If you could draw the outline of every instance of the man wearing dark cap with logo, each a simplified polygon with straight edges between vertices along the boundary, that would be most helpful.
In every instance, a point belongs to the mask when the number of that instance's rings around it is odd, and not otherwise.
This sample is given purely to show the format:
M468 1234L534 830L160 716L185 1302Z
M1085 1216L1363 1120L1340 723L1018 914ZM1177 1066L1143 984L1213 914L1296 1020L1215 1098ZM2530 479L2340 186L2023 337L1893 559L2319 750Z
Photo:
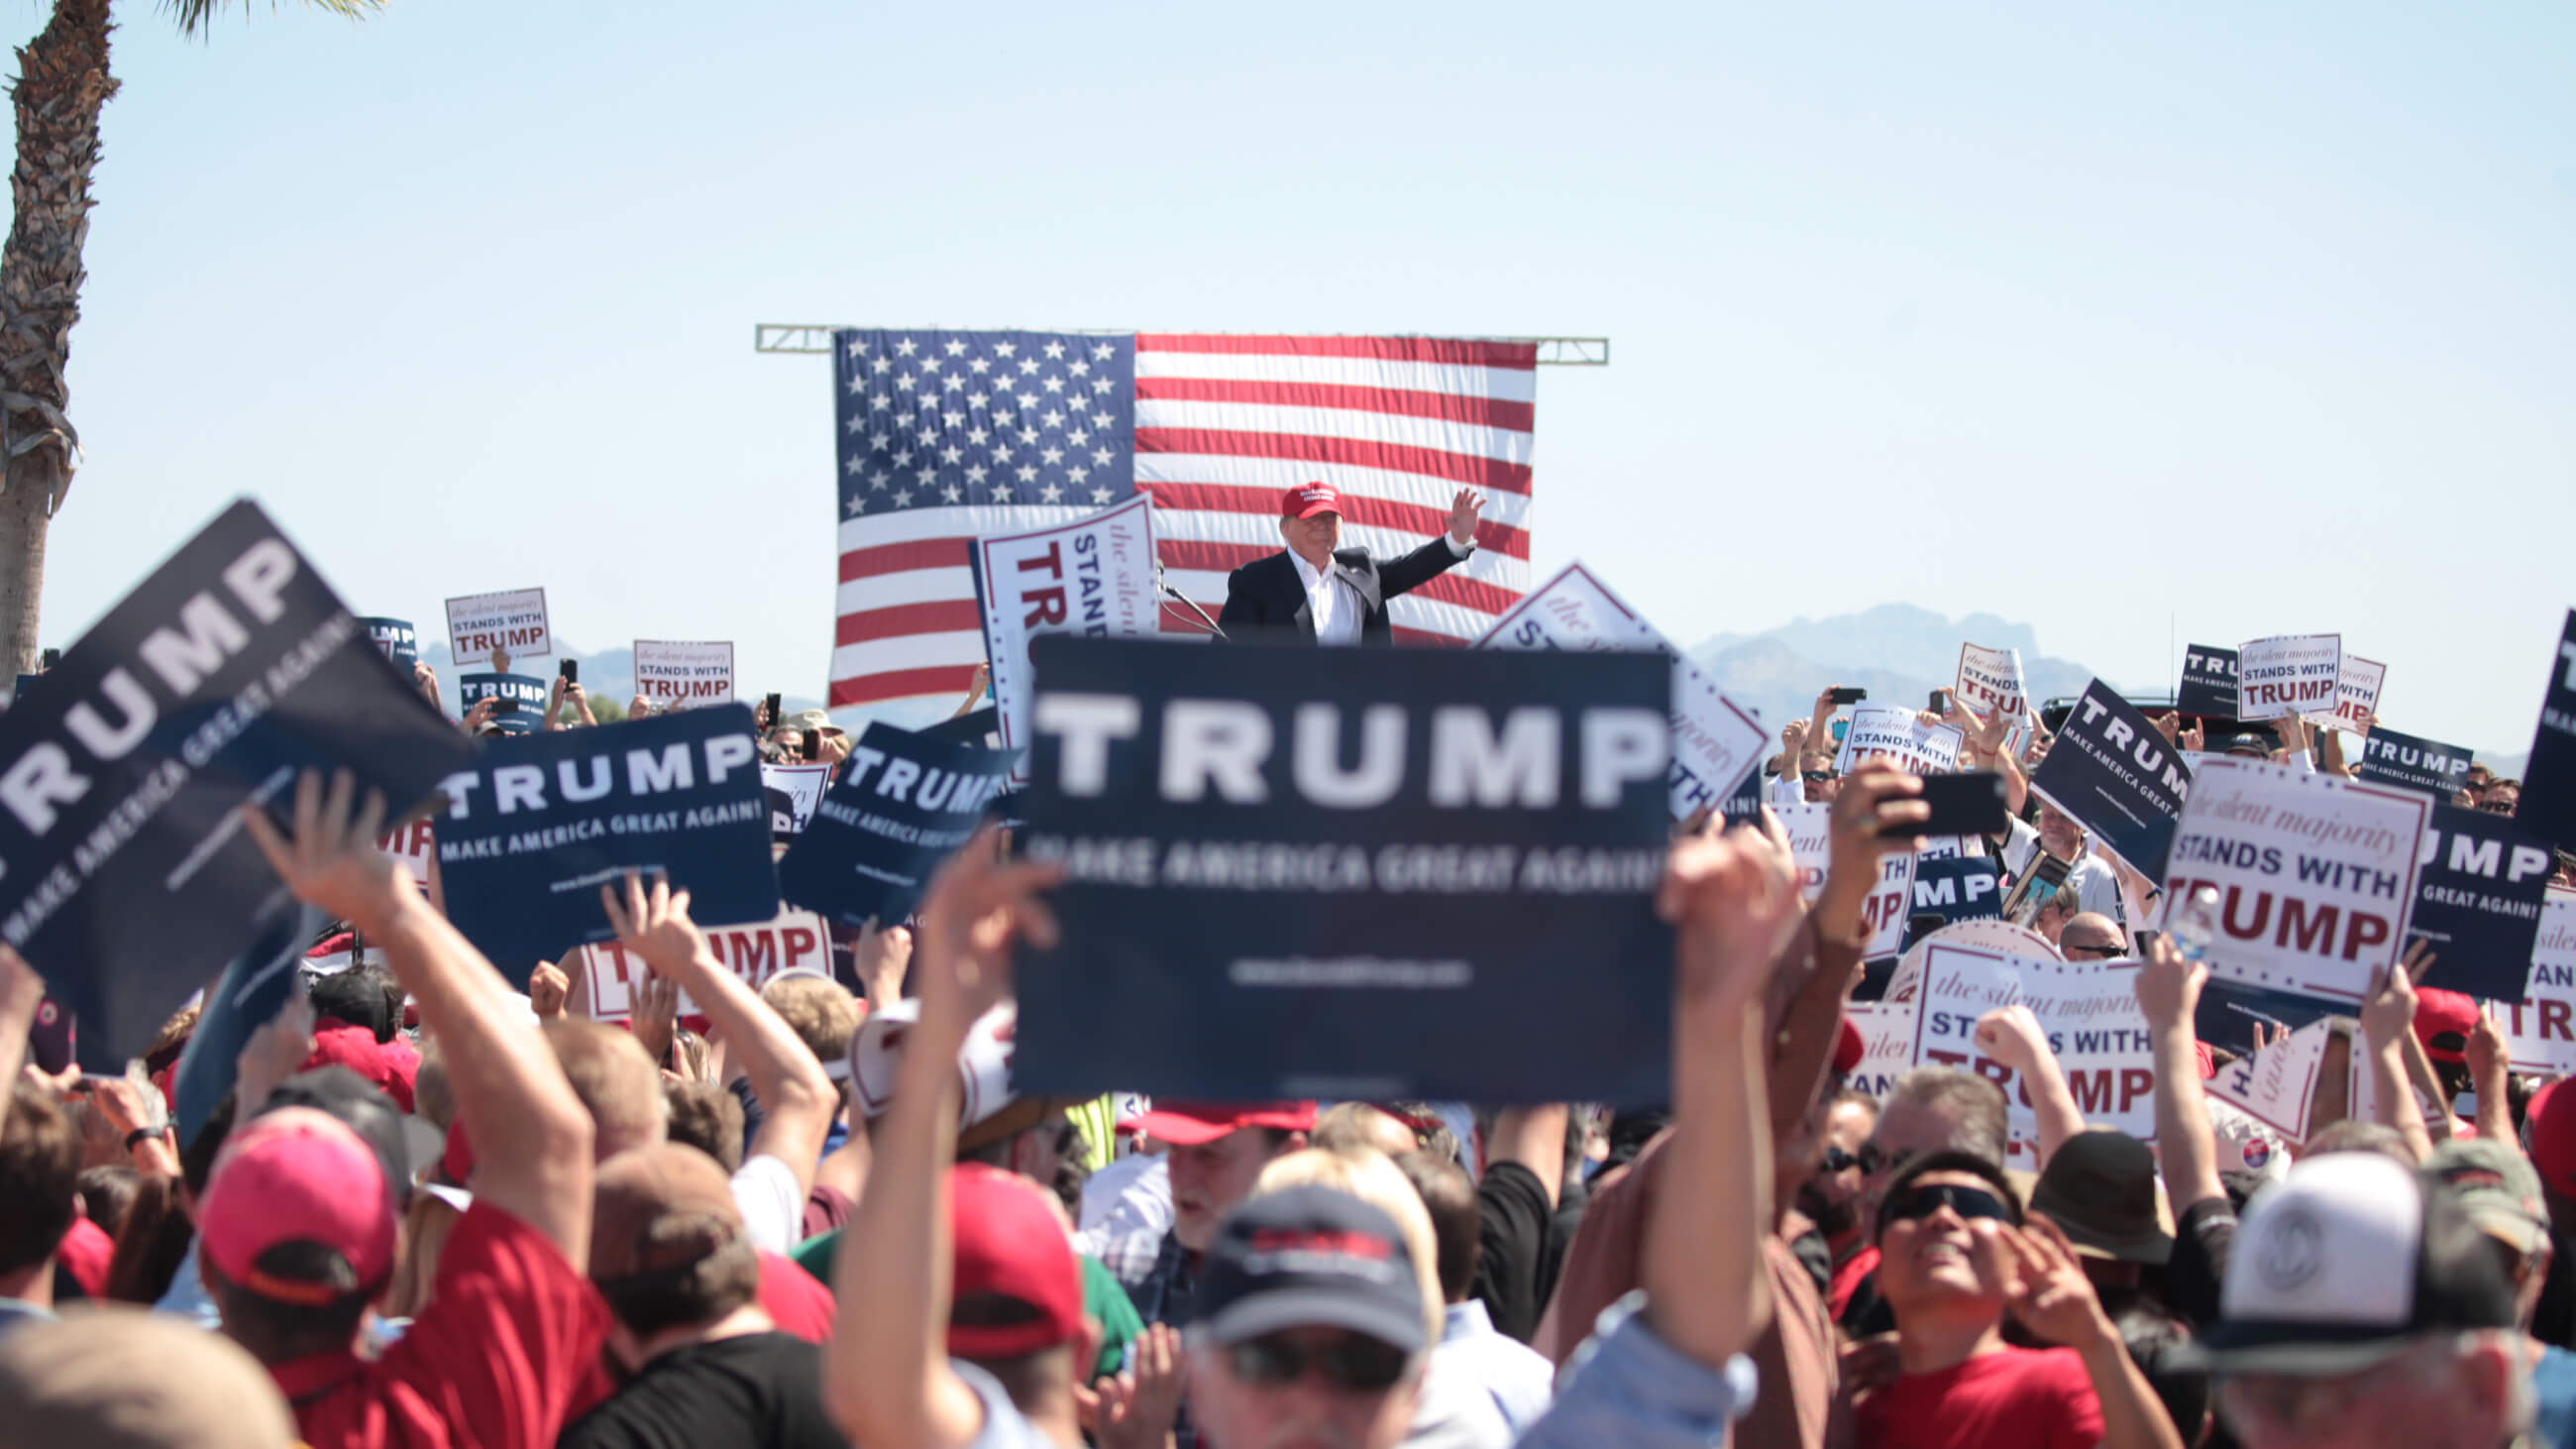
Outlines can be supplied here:
M477 1147L472 1203L442 1247L434 1298L401 1340L371 1360L354 1352L362 1319L395 1268L397 1179L370 1144L337 1117L300 1105L261 1115L237 1130L218 1157L198 1212L200 1269L228 1334L266 1366L293 1409L299 1434L316 1449L417 1446L537 1449L554 1443L607 1331L606 1313L579 1265L589 1261L593 1126L533 1024L510 1009L493 968L428 903L403 867L377 849L384 803L372 795L358 808L354 779L343 771L328 787L310 771L297 784L291 839L253 806L243 820L272 867L297 898L350 923L383 948L397 980L418 1000L423 1023L439 1040L463 1125Z
M1386 601L1416 588L1464 560L1473 552L1483 498L1468 489L1458 489L1448 515L1446 535L1382 565L1366 548L1341 548L1344 499L1333 485L1318 480L1287 489L1282 497L1280 531L1288 549L1233 569L1218 625L1237 641L1270 634L1328 646L1392 644Z
M2483 1449L2512 1443L2532 1422L2513 1288L2494 1250L2455 1191L2376 1152L2341 1152L2309 1157L2249 1203L2235 1237L2222 1295L2221 1317L2198 1346L2218 1380L2219 1413L2244 1449L2448 1446Z
M778 1328L759 1303L761 1259L749 1239L725 1169L696 1147L669 1142L621 1151L598 1165L588 1272L612 1313L607 1355L623 1387L564 1432L559 1449L645 1449L674 1442L744 1446L748 1449L841 1449L845 1443L822 1407L820 1348Z

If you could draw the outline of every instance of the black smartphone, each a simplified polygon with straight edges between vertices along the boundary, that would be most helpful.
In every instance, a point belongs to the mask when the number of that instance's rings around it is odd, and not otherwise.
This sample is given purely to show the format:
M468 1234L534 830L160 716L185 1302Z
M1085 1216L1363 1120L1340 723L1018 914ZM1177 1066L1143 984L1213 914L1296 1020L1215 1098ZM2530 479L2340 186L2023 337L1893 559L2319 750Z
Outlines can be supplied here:
M568 683L577 683L579 679L578 660L567 658L560 661L559 668L559 676Z
M1931 819L1921 822L1882 829L1881 836L1966 836L1998 833L2008 828L2003 777L1993 772L1923 776L1920 799L1931 807Z
M1928 708L1935 714L1946 715L1949 711L1950 690L1936 688L1929 691Z
M491 716L516 715L519 711L518 701L514 698L503 696L495 696L492 703Z
M802 749L806 762L812 763L820 762L820 731L812 729L802 731Z
M781 694L775 692L765 695L766 726L773 728L782 722L781 705Z
M1840 687L1831 691L1827 699L1831 705L1839 707L1861 702L1867 698L1866 688L1856 687Z
M58 666L61 658L61 649L49 647L42 650L41 655L40 671L49 671Z

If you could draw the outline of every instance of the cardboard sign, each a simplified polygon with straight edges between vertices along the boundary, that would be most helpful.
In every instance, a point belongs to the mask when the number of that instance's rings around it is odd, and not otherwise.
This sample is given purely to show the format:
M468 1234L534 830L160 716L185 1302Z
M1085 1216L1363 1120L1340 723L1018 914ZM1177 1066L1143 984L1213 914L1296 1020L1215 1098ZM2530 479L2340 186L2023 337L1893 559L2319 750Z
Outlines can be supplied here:
M476 673L459 675L458 688L464 712L470 714L477 703L488 696L508 703L506 710L497 706L487 719L504 734L523 735L538 732L552 688L549 680L530 675Z
M975 832L994 796L1002 790L1019 756L1017 750L988 750L943 742L881 722L869 723L818 806L813 821L779 864L783 897L843 925L898 921L911 913L936 866Z
M1912 909L1912 887L1917 861L1911 853L1899 852L1880 858L1880 877L1863 904L1864 943L1862 952L1864 959L1893 958L1903 951Z
M1578 562L1569 566L1504 613L1474 647L1478 649L1660 652L1671 661L1672 716L1671 814L1682 820L1702 806L1720 804L1760 767L1770 739L1755 715L1726 697L1710 677Z
M734 645L729 641L688 642L636 640L633 644L635 691L659 710L683 709L733 700L735 692Z
M1844 1016L1860 1033L1864 1044L1861 1062L1844 1079L1844 1087L1865 1092L1884 1102L1893 1091L1895 1081L1911 1067L1917 1010L1912 1002L1848 1002L1843 1008Z
M2546 893L2542 918L2536 934L2524 999L2495 1007L2494 1012L2507 1037L2513 1071L2557 1075L2576 1073L2576 891L2554 887Z
M1995 649L1963 642L1953 693L1977 715L1990 718L1998 713L2017 719L2029 716L2028 690L2018 649Z
M1141 493L1113 508L1057 527L980 539L974 544L975 578L991 672L991 689L1004 748L1024 752L1030 741L1028 710L1033 691L1029 648L1032 638L1065 632L1091 638L1154 635L1160 626L1151 497ZM1028 784L1024 755L1013 787Z
M2569 610L2551 667L2541 713L2527 763L2516 815L2524 828L2564 849L2576 852L2576 610Z
M809 826L829 782L832 767L828 764L773 764L762 763L761 777L770 817L773 844L787 843Z
M2212 761L2195 783L2176 830L2166 878L2166 915L2204 884L2220 894L2219 931L2210 948L2213 977L2330 999L2356 1002L2364 996L2370 974L2396 961L2417 889L2416 845L2433 806L2423 795L2229 757Z
M2271 722L2293 712L2316 723L2333 724L2341 677L2341 640L2338 634L2275 637L2250 641L2239 647L2237 719Z
M802 968L830 974L832 967L828 929L820 918L809 911L787 910L768 921L756 924L700 927L715 958L756 992L783 971ZM636 993L651 974L650 967L613 941L581 947L591 1019L619 1024L631 1020ZM679 999L678 1014L683 1017L703 1014L685 991Z
M2037 1018L2084 1119L2151 1141L2154 1137L2154 1072L2148 1024L2133 995L2134 961L2066 963L1932 943L1923 965L1913 1064L1967 1066L1995 1082L2006 1093L2012 1130L2009 1166L2036 1167L2036 1116L2019 1073L1976 1052L1973 1038L1977 1019L1988 1011L2013 1004L2027 1005Z
M1837 757L1836 770L1848 774L1870 757L1885 758L1901 770L1918 775L1952 771L1965 736L1954 727L1925 721L1915 710L1895 707L1863 705L1854 708Z
M2045 960L2063 960L2056 947L2036 932L2002 918L1964 921L1950 924L1909 945L1885 989L1886 1001L1909 1001L1917 995L1922 965L1932 943Z
M2182 677L2176 694L2177 710L2184 715L2236 719L2239 652L2230 648L2194 644L2187 647Z
M2316 1087L2322 1075L2327 1048L2332 1038L2332 1023L2321 1020L2297 1029L2287 1038L2257 1054L2239 1057L2205 1083L2206 1094L2241 1110L2294 1143L2303 1143L2309 1134Z
M2364 738L2362 757L2355 771L2364 780L2416 790L2432 795L2439 802L2447 804L2464 785L2474 757L2470 749L2405 734L2380 726Z
M1775 805L1770 808L1789 836L1796 866L1799 872L1803 898L1811 905L1820 893L1830 863L1831 827L1831 805L1828 801L1785 806Z
M410 620L371 616L359 618L357 622L365 628L371 641L405 676L409 676L418 661L418 643L416 630Z
M318 911L301 908L286 913L242 955L231 962L205 997L200 1016L180 1056L172 1078L173 1118L182 1145L191 1141L234 1087L238 1074L237 1062L252 1033L277 1017L295 991L306 946L327 923Z
M1652 654L1213 648L1056 636L1036 639L1035 766L1022 849L1069 871L1053 899L1064 941L1019 971L1022 1089L1080 1095L1112 1087L1188 1097L1654 1101L1669 1090L1660 1022L1670 1013L1673 940L1649 908L1669 847L1670 665ZM1566 989L1572 961L1581 961L1581 990Z
M403 863L416 884L426 888L429 877L429 867L435 851L435 829L431 820L423 818L400 823L377 839L379 849Z
M2191 787L2192 773L2147 717L2098 678L2091 681L2061 726L2055 742L2030 780L2030 787L2089 832L2096 844L2151 879L2161 877L2173 831Z
M2384 683L2386 668L2385 664L2346 654L2341 661L2333 723L2338 728L2358 735L2368 730L2370 717L2375 711Z
M2421 983L2491 1001L2520 1002L2530 975L2534 944L2555 860L2549 845L2516 828L2512 818L2436 804L2418 849L2419 883L2407 937L2426 940L2438 958Z
M289 810L298 770L348 768L396 813L410 810L468 755L470 746L381 655L308 562L254 504L234 503L121 601L44 676L44 687L0 717L0 931L78 1015L84 1051L140 1054L167 1015L293 907L235 812L251 799Z
M496 654L518 659L546 657L555 654L543 588L449 598L445 604L452 657L460 667L469 661L482 662ZM494 672L508 672L505 662L494 661Z
M537 961L612 935L598 892L633 869L692 891L692 914L716 920L767 920L780 909L769 844L769 822L749 707L734 704L485 744L474 766L440 782L452 804L437 823L437 847L448 913L455 926L521 990Z
M1916 858L1912 874L1912 914L1940 916L1941 924L1916 936L1909 926L1907 944L1930 935L1931 931L1964 921L2000 918L2003 892L1998 864L1990 856L1959 856L1943 859Z

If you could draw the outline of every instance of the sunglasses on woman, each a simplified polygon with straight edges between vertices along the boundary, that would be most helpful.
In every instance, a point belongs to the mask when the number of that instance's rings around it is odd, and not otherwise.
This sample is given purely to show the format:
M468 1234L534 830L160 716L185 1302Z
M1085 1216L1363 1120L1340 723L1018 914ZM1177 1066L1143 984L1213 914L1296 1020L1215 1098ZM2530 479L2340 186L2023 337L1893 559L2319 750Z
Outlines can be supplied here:
M2015 1221L2015 1214L2002 1199L1985 1189L1951 1184L1927 1185L1917 1184L1887 1198L1881 1209L1881 1223L1924 1219L1945 1205L1962 1219L1984 1218L2008 1223Z
M1285 1335L1264 1336L1229 1345L1227 1352L1234 1375L1244 1383L1262 1386L1284 1386L1300 1380L1310 1367L1320 1371L1329 1384L1344 1391L1383 1392L1401 1381L1412 1360L1408 1352L1377 1339L1354 1333L1337 1333L1325 1341L1311 1343Z

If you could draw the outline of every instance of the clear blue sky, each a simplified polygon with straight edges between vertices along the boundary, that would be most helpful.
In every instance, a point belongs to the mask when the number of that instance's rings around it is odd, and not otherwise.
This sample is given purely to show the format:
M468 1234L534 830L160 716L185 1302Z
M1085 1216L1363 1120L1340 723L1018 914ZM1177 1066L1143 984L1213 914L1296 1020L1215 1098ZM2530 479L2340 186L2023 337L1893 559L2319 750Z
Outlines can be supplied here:
M70 381L89 458L53 535L46 637L65 642L233 495L259 495L360 611L412 616L435 636L445 595L545 584L560 633L594 651L640 637L737 639L745 691L822 692L836 556L827 363L751 352L755 321L1611 335L1614 366L1541 375L1535 567L1585 558L1680 642L1893 600L2033 621L2043 648L2132 683L2170 679L2169 644L2330 629L2391 668L2382 713L2393 726L2494 750L2525 748L2576 565L2576 9L2557 4L2189 6L932 6L405 1L363 24L263 4L190 44L153 8L127 0Z

